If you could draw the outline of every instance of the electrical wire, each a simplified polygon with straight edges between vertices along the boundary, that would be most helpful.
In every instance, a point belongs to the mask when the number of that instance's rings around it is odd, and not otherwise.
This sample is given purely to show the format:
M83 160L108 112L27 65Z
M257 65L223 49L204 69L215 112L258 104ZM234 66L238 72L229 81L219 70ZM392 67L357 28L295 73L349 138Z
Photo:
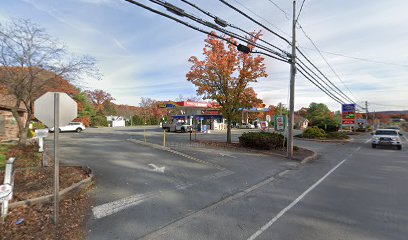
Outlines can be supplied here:
M310 72L322 82L329 88L334 92L340 97L339 99L341 98L347 101L346 102L350 101L342 95L336 88L333 88L333 86L323 79L311 69L300 59L298 58L297 57L298 61L297 63L300 65L300 64ZM305 69L302 70L306 71Z
M275 32L261 23L257 21L248 15L232 5L228 3L224 0L219 0L227 6L244 16L250 20L254 22L268 31L277 36L283 40L290 45L292 44L287 39L280 35ZM297 49L302 55L304 57L308 60L308 62L314 66L319 72L321 74L333 85L348 99L353 103L355 103L355 102L336 86L310 61L300 50L298 47Z
M307 56L306 56L298 47L297 50L309 63L310 64L325 78L328 82L340 92L342 96L343 96L351 102L355 104L355 102L349 97L340 89L329 79L325 76L317 66L311 62ZM361 107L360 105L359 107Z
M344 103L332 97L324 90L317 84L307 76L303 73L303 71L298 69L299 74L300 73L308 80L317 87L323 92L331 98L340 104L342 104Z
M190 28L200 32L217 38L225 41L235 46L239 46L236 42L232 41L229 39L217 35L212 32L207 31L195 26L191 24L174 17L162 12L155 9L149 7L134 0L124 0L130 3L150 11L157 14L168 18ZM287 59L283 59L276 57L264 52L258 51L251 51L251 52L268 56L280 61L286 62L288 61Z
M255 37L255 35L241 28L230 23L207 11L193 3L190 2L186 0L179 0L189 5L203 13L208 16L214 19L215 22L221 22L225 25L240 31L252 37ZM282 49L262 39L260 39L258 40L280 51L286 56L288 56L289 53Z
M379 64L390 65L395 66L404 67L408 68L408 65L400 64L389 62L379 61L366 58L351 56L350 56L344 54L325 51L319 50L323 53L342 57L356 60L368 62ZM317 50L313 48L303 47L305 46L300 46L298 47L304 50L310 50L315 51Z
M219 36L212 32L207 31L179 19L171 16L162 12L149 7L133 0L124 0L133 4L148 10L162 16L166 17L184 25L190 28L195 30L223 40L235 46L239 46L236 42L231 40L224 37ZM333 98L337 100L340 104L341 102L338 97L331 93L325 88L318 84L312 80L309 80L312 78L318 82L315 78L314 78L308 73L309 77L305 76L303 72L307 72L303 67L303 71L299 71L304 76L326 94L333 99ZM194 18L191 20L198 20L198 22L207 26L214 28L219 31L223 32L227 35L232 37L237 36L242 39L242 37L234 33L221 29L217 26L208 22L192 16ZM251 51L252 53L261 54L265 55L270 57L284 62L288 62L288 59L281 58L280 53L277 57L267 53L259 51ZM159 3L163 6L164 3L157 0L149 0L155 3ZM241 40L249 44L253 44L245 39ZM307 59L309 63L310 63L322 74L311 62ZM188 15L189 14L183 11L183 16L185 16L184 12ZM266 48L268 52L272 49ZM278 54L273 51L272 54ZM260 48L265 49L262 45ZM315 74L312 70L311 73ZM279 49L283 52L285 51ZM185 0L181 1L186 2Z
M250 16L239 9L230 4L224 0L218 0L230 8L234 10L244 16L250 20L254 22L265 29L271 33L284 41L288 44L291 45L290 41L281 35L279 34L267 27L263 24L251 17ZM255 15L257 15L256 13Z
M304 4L306 0L303 0L303 1L300 8L299 12L296 19L296 22L298 22L298 20L302 11Z
M213 29L221 32L231 37L236 38L242 41L259 48L265 51L269 52L278 56L279 58L273 57L276 59L287 62L287 60L283 60L287 57L269 48L254 42L233 32L223 29L212 23L204 20L193 15L178 7L177 8L176 6L178 12L175 14L177 14L182 11L182 16L184 16L191 19L192 20L204 25ZM157 4L162 6L168 9L170 5L166 2L159 0L148 0L150 1ZM175 7L174 5L171 5L171 7Z
M271 0L267 0L271 3L277 8L284 14L286 19L289 20L290 20L289 14L284 10L277 4L273 1Z
M302 26L298 23L299 28L300 28L303 33L309 40L312 44L316 50L335 75L343 85L350 93L353 98L353 95L351 91L348 87L340 77L336 71L334 69L329 63L320 50L314 42L306 33ZM352 102L354 102L353 100Z
M300 69L302 69L302 72L307 74L309 76L308 80L310 81L310 78L314 80L315 83L319 85L319 86L325 90L325 93L333 99L335 99L340 102L342 103L346 103L344 101L337 96L335 95L328 89L324 86L305 69L302 65L298 64L296 65L301 68Z

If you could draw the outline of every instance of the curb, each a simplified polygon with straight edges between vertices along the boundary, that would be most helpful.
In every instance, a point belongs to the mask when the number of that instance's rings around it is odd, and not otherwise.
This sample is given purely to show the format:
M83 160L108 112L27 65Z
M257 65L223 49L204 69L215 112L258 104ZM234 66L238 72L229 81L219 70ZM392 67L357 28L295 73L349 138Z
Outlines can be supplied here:
M72 185L64 189L59 192L60 200L64 198L68 193L75 191L81 190L88 187L93 184L94 177L90 168L86 167L85 169L90 172L87 178L80 181L80 182L72 184ZM9 205L9 209L22 206L26 205L27 206L28 206L41 203L42 204L47 203L51 203L53 200L54 195L53 194L49 194L49 195L39 197L20 201L11 203Z
M346 140L327 140L315 139L311 139L295 137L293 138L297 140L308 141L319 142L336 143L348 143L352 141L352 138L350 138Z
M312 156L305 157L300 163L301 164L306 164L315 160L316 160L318 155L317 152L311 149L306 149L313 152Z

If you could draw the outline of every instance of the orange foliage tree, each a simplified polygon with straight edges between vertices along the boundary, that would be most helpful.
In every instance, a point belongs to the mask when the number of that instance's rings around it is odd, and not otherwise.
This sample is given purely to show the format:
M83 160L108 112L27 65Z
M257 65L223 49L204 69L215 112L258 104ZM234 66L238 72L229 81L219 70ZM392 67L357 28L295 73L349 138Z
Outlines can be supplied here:
M91 91L87 89L86 93L88 96L88 97L94 105L96 112L101 111L103 111L105 105L110 103L114 100L115 100L111 95L111 94L101 90L96 89Z
M216 37L209 35L205 42L205 46L203 51L204 59L200 60L194 56L190 57L189 62L193 64L186 76L188 81L192 82L197 88L196 93L204 99L211 99L215 101L222 107L221 111L224 117L227 121L227 142L231 143L231 121L238 113L240 108L251 107L253 103L259 102L253 89L249 87L249 83L256 82L259 77L267 77L265 70L264 58L258 55L246 54L238 51L235 45L228 43L227 45ZM251 41L256 42L262 34L259 32L252 37L248 37ZM255 48L252 44L247 46L251 49ZM232 37L229 41L236 42Z

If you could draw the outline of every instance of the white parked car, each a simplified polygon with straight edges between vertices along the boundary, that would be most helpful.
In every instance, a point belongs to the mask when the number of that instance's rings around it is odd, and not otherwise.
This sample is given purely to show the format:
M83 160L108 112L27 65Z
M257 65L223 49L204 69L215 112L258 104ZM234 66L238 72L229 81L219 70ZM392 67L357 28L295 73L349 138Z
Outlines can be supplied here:
M403 135L398 131L400 130L390 129L377 129L376 131L372 133L373 137L372 138L372 148L376 148L378 145L387 146L393 146L400 150L402 149L402 142L399 135Z
M239 128L244 129L244 128L249 129L254 129L255 127L256 126L250 123L242 123Z
M60 126L59 128L60 132L78 132L78 133L86 129L83 123L77 122L70 122L68 125L64 126ZM50 132L53 132L54 130L54 128L50 128Z

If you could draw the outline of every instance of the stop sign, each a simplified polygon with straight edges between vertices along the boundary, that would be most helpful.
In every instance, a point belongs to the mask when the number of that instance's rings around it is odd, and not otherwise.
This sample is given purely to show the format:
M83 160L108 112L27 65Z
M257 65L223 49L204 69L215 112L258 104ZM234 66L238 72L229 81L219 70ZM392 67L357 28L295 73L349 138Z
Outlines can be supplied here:
M69 96L65 93L53 92L47 92L39 98L34 102L34 112L35 117L43 123L50 128L54 126L54 98L55 94L59 94L59 126L64 126L76 118L77 114L77 103Z

